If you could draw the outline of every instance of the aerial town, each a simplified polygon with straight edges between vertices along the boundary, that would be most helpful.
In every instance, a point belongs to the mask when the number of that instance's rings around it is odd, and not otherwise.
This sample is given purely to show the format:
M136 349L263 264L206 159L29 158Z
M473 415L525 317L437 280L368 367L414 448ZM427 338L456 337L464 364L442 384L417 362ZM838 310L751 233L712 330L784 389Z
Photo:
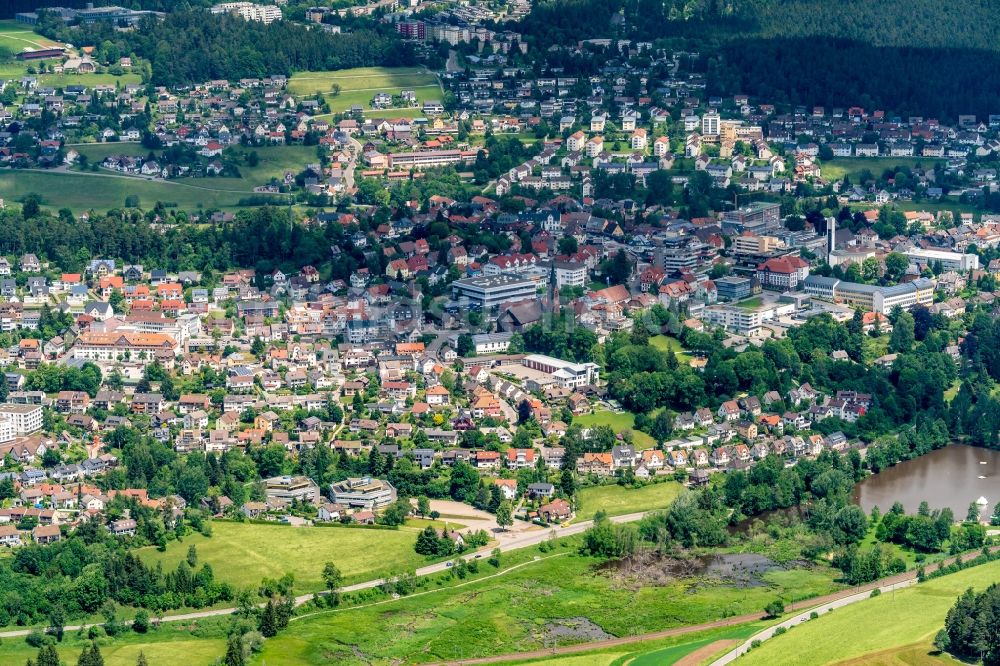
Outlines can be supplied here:
M853 24L809 34L829 17L811 3L781 42L770 0L753 9L675 0L655 9L591 1L297 3L138 2L128 7L28 3L0 20L0 664L450 664L504 661L538 664L759 664L904 663L997 663L999 634L982 631L1000 607L1000 487L1000 105L988 83L948 94L963 56L994 30L992 19L960 0L973 25L931 76L904 34L873 41L890 70L903 50L936 96L921 93L898 71L890 94L868 84L820 92L787 72L806 55L760 60L814 38L820 55L871 36ZM836 66L821 75L836 84L855 75ZM876 629L873 613L899 625Z

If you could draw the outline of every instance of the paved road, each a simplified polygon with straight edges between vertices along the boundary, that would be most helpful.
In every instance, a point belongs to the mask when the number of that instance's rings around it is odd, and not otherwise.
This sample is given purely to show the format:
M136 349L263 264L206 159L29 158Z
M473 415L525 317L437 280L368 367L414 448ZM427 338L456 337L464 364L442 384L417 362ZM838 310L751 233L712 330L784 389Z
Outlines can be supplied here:
M349 143L352 149L351 154L351 158L348 164L344 170L344 177L345 193L349 196L353 194L355 183L355 172L358 161L361 157L363 146L352 135L349 139Z
M592 525L592 521L584 521L565 527L559 527L521 532L508 532L499 534L499 544L461 555L466 559L478 557L484 558L490 555L493 548L499 548L501 552L505 552L535 545L547 540L553 535L557 537L569 536L581 533ZM233 614L238 609L231 607L166 616L159 618L159 622L179 622ZM385 579L377 579L342 587L341 592L351 592L374 588L382 584ZM425 576L444 571L448 568L446 561L416 569L416 576ZM612 522L619 523L636 521L645 516L644 511L610 518ZM29 635L31 628L4 632L0 632L0 638L9 638ZM313 599L315 595L311 593L295 597L295 605L299 606ZM88 628L94 624L68 625L64 627L64 631L75 631Z

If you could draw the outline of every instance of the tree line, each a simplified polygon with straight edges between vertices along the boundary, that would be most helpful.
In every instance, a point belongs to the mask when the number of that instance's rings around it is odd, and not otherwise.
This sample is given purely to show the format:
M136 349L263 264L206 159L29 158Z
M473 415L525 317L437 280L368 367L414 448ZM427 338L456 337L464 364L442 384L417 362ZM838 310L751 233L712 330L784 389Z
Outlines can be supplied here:
M105 21L70 28L57 21L42 21L38 29L48 37L79 44L102 44L110 42L118 47L119 52L134 54L150 62L152 67L152 84L171 86L197 83L215 79L236 80L243 78L258 78L307 70L332 70L357 67L412 65L414 58L412 48L397 38L390 28L371 23L366 28L342 34L333 34L289 21L278 21L268 24L246 20L226 14L216 15L197 9L177 9L162 19L146 18L137 30L121 32Z

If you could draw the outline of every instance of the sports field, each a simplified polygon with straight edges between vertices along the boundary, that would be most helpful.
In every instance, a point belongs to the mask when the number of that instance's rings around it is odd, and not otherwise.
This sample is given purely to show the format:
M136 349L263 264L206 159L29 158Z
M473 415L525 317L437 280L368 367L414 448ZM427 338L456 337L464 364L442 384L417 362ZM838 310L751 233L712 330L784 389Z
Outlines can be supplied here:
M289 571L295 575L295 591L300 594L324 589L321 574L325 562L332 561L340 568L348 582L357 582L412 570L429 562L413 550L419 528L409 527L393 530L334 527L295 527L279 524L270 525L221 522L212 522L212 536L207 538L199 534L186 537L182 543L171 542L163 554L152 547L139 550L140 559L149 564L162 563L164 570L172 570L185 558L190 545L196 545L199 565L210 562L218 579L240 587L256 586L265 577L277 579Z
M939 578L893 593L888 593L841 608L794 628L784 635L766 641L758 648L739 660L740 666L769 665L781 662L782 655L796 655L796 664L803 666L848 663L853 665L900 664L956 664L946 657L931 654L933 638L943 626L945 616L959 595L970 587L980 591L1000 578L1000 562L993 562Z
M396 96L403 90L413 90L419 103L428 100L441 100L441 90L435 75L422 68L397 68L369 67L323 72L301 72L293 74L286 89L295 97L309 97L322 92L333 113L345 111L358 104L367 110L371 110L371 99L381 91ZM333 84L340 85L340 93L336 96L330 96ZM392 116L393 111L379 111Z

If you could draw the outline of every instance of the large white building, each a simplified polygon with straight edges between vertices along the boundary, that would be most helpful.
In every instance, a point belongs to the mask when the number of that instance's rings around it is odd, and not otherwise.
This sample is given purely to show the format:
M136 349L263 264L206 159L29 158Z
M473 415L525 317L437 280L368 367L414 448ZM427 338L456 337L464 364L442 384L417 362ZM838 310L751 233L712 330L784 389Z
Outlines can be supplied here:
M549 374L557 382L560 387L572 389L588 385L596 385L599 378L599 366L594 363L575 363L539 354L531 354L522 359L523 366Z
M556 288L560 289L565 286L581 287L585 287L587 283L587 268L585 264L577 262L555 261L553 265L555 276Z
M41 405L23 404L1 404L0 409L0 441L9 441L17 437L27 435L41 430L43 425L43 411Z
M465 278L457 280L451 283L453 297L457 299L465 297L485 310L496 307L505 302L510 302L531 299L536 296L536 283L531 279L515 274L503 274L499 275Z
M979 269L979 256L974 254L965 254L948 251L917 248L903 252L912 264L934 265L939 263L945 271L965 272L971 270Z
M778 303L756 307L743 307L738 305L722 304L705 307L705 318L709 324L721 327L728 331L750 337L758 337L764 333L764 326L771 322L777 321L779 317L792 314L796 308L793 303Z
M807 293L828 300L869 311L887 314L898 306L907 311L917 305L930 306L933 302L935 282L929 279L921 278L902 284L886 287L848 282L837 279L810 275L802 283L803 290Z
M379 509L389 505L396 499L396 489L387 481L369 477L349 478L343 481L330 484L332 502L350 507L371 510Z
M216 14L229 13L236 14L245 20L261 22L266 24L283 19L280 8L274 5L262 5L249 2L227 2L215 5L211 8L211 12Z
M716 137L720 135L721 129L721 116L717 113L707 113L701 118L702 131L702 135L710 137Z
M72 352L75 359L95 361L117 361L127 358L138 360L144 358L152 360L162 353L177 354L180 348L176 340L168 335L160 333L131 333L113 332L109 333L82 333L74 345Z

